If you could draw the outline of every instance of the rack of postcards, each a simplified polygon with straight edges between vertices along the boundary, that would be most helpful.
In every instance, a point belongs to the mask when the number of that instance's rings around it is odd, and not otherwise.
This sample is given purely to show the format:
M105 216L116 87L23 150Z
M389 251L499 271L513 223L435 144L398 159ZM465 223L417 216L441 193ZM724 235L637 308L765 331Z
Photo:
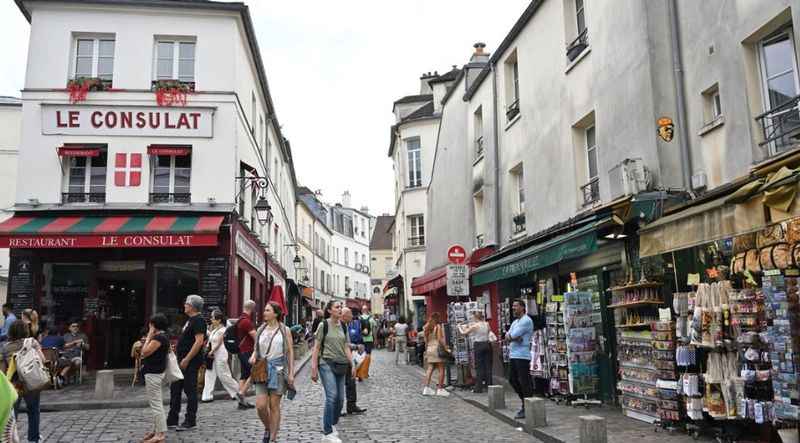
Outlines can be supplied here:
M597 337L593 317L593 309L592 294L588 292L569 292L564 295L564 301L563 305L568 367L568 377L570 394L586 396L597 394L599 385L599 370L597 360Z
M503 338L510 328L512 322L512 318L510 304L508 298L498 304L498 323L501 341L501 354L503 363L510 363L510 349L508 341Z
M653 364L657 373L656 385L658 389L657 413L660 424L664 427L675 428L680 422L683 416L682 411L682 403L679 396L677 367L675 357L675 325L671 318L671 312L668 308L660 310L660 319L652 324L651 328L653 352Z
M769 325L766 329L766 340L768 344L768 356L771 367L773 395L773 418L781 427L796 428L800 415L800 386L797 381L800 363L800 320L798 302L798 284L800 283L797 270L787 270L785 275L765 275L762 284L765 301L765 310ZM748 403L746 410L750 411Z
M624 415L653 424L658 419L660 394L657 382L659 378L658 355L665 356L669 351L656 350L653 344L654 335L650 325L658 320L658 307L664 304L660 292L660 284L652 282L642 282L619 287L611 288L612 302L607 308L614 310L615 323L617 331L618 357L621 378L618 384L618 390L622 393L621 403Z
M569 387L567 349L567 345L564 321L564 313L562 310L563 303L557 300L563 300L563 295L553 295L545 306L546 322L547 361L549 378L550 394L556 396L563 396L569 394Z
M483 312L482 307L476 302L454 302L448 304L448 322L453 335L452 348L456 365L470 366L474 360L473 355L473 345L467 336L459 332L458 326L463 325L467 325L475 312Z

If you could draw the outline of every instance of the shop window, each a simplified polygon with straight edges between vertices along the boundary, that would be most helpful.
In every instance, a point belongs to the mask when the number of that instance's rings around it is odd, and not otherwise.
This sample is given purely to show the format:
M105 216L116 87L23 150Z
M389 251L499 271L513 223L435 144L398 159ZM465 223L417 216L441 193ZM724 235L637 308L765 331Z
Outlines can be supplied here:
M184 301L189 294L198 294L199 284L198 286L199 264L195 262L177 262L173 263L155 263L155 299L153 304L155 313L161 313L167 316L170 325L169 332L173 335L179 335L186 320L184 312Z
M195 84L195 70L196 42L192 39L161 38L157 40L155 52L156 57L155 64L156 68L155 77L155 81L172 80L176 80L188 86L192 90L194 90Z
M99 78L105 87L112 87L115 49L115 41L112 35L108 37L78 37L75 41L74 69L72 78L76 79L83 78Z
M407 140L406 144L408 157L408 188L420 187L422 185L421 168L421 153L420 138L414 138Z
M66 183L66 191L62 195L62 203L104 203L106 199L107 152L104 144L96 156L77 157L66 157L65 179Z
M152 157L152 182L150 198L150 203L190 203L191 199L190 189L191 169L191 155L157 155Z
M409 241L408 243L409 247L425 246L424 223L424 215L414 215L408 217L409 231Z

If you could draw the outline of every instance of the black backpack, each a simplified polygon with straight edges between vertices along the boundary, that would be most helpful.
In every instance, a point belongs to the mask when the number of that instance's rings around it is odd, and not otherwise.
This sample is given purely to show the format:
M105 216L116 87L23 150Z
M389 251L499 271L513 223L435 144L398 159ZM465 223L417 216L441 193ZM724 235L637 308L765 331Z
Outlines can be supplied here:
M365 319L361 319L362 333L362 339L366 337L371 335L372 331L372 326L371 317L367 316L367 318Z
M237 328L238 320L226 328L224 333L223 340L224 345L226 350L231 354L240 354L239 342L237 334Z

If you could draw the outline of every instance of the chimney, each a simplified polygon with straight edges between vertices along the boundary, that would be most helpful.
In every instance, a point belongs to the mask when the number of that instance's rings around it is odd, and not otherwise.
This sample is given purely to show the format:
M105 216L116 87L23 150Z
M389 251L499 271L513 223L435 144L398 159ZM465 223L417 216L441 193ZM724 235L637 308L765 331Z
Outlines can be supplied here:
M420 78L420 95L427 94L431 94L432 90L428 82L434 78L438 77L438 73L427 72L422 74Z
M360 211L366 214L369 214L369 210L368 206L362 206L360 209Z
M470 63L485 63L489 61L490 54L483 51L485 50L486 44L482 42L478 42L473 45L474 52L470 59Z
M351 206L351 195L349 191L344 191L343 195L342 196L342 206L346 208L350 208Z

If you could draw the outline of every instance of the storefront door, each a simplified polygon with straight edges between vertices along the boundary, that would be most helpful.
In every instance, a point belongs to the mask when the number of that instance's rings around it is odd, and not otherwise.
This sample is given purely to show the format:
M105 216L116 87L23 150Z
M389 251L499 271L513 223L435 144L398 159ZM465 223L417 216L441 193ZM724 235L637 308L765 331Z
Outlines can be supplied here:
M131 345L140 338L142 329L146 323L145 310L146 273L142 271L112 272L98 272L98 300L105 310L105 314L96 330L98 337L97 341L105 355L104 368L125 368L133 365L130 355Z

